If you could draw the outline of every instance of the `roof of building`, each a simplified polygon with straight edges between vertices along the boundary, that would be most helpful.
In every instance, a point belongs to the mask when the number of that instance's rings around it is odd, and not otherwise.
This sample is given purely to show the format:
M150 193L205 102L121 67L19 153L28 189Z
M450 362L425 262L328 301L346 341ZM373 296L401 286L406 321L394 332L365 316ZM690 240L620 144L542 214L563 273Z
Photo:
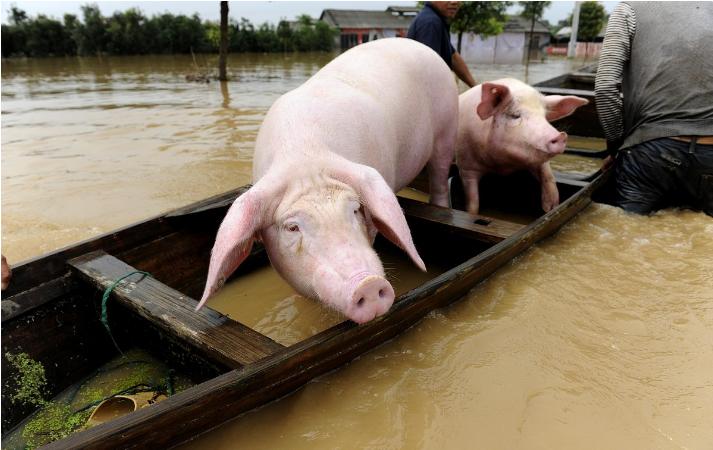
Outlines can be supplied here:
M422 9L416 6L411 7L403 6L391 6L387 7L387 12L402 14L417 15L420 11Z
M333 9L324 9L319 19L328 21L338 28L378 28L395 29L408 28L414 16L408 15L399 15L386 11L350 10Z
M569 38L572 32L572 28L568 26L562 28L555 33L555 36L559 38ZM607 22L605 22L597 36L597 37L604 38L606 30L607 24Z
M530 20L522 16L507 16L508 20L504 26L504 32L525 32L529 33L531 24ZM538 33L549 33L549 29L543 22L539 21L535 21L534 28L533 32Z

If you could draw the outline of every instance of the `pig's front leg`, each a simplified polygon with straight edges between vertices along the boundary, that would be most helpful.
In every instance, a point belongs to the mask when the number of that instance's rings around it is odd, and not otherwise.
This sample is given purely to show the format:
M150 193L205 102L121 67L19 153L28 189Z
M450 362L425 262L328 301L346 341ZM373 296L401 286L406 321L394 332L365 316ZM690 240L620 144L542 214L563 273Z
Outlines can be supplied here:
M459 168L459 171L466 197L466 211L472 214L478 214L479 208L479 182L482 175L481 173L475 170L463 169Z
M541 187L541 201L542 209L547 213L559 204L559 195L555 177L550 167L549 162L548 162L531 171L536 178L540 181Z

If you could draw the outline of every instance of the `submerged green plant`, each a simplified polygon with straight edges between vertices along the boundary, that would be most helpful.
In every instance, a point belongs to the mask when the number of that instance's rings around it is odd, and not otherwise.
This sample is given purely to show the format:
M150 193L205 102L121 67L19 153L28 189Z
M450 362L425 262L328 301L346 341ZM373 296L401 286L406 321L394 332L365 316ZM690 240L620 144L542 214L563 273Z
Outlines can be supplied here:
M92 410L73 412L69 405L58 403L50 403L29 421L22 431L22 435L25 440L25 444L26 448L32 449L66 437L85 424Z
M10 363L18 372L17 382L18 386L17 390L10 398L15 403L21 403L26 405L41 406L46 403L44 398L47 382L44 368L41 363L30 358L26 353L12 354L8 352L4 355Z
M87 422L96 406L103 401L116 395L130 395L138 392L153 391L169 395L192 386L191 380L180 374L176 374L162 363L144 353L130 350L125 354L100 368L90 377L67 389L49 402L43 398L47 395L45 372L41 364L29 358L27 354L5 355L17 372L17 382L21 387L11 400L35 405L40 408L30 417L22 428L12 432L12 442L7 448L33 449L64 438L89 426ZM3 438L3 447L10 441Z

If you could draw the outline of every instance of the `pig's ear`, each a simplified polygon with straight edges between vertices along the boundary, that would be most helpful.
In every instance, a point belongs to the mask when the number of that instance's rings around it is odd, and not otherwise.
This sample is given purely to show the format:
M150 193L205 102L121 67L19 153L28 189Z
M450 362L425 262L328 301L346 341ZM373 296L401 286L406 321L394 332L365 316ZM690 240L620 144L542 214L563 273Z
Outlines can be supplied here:
M506 85L495 83L486 82L482 84L481 100L476 109L477 113L481 120L486 120L495 114L498 108L510 102L511 91Z
M395 195L378 171L370 167L347 161L335 167L332 173L335 178L351 186L358 194L363 205L370 215L378 231L393 243L405 251L413 261L422 271L426 271L425 265L418 253L413 242L411 233L402 210Z
M546 118L548 121L552 121L571 115L576 109L589 103L589 100L579 97L571 96L548 95L550 96L545 96L545 103L547 111L546 114Z
M211 296L222 287L227 279L247 257L260 230L266 226L269 215L277 193L274 186L268 186L268 180L262 179L246 192L236 199L228 211L219 228L212 251L206 284L203 295L195 310L200 309Z

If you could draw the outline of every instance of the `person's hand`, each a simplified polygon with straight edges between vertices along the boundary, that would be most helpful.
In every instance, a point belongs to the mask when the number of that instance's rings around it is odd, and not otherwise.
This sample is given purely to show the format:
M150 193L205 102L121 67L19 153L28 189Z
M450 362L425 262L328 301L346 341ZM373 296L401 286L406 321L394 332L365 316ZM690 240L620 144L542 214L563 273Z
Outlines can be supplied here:
M11 275L11 271L9 266L5 257L3 254L1 258L2 270L2 290L5 290L8 286L10 281Z
M601 168L602 171L606 171L610 169L614 164L616 158L612 155L608 155L603 161Z

